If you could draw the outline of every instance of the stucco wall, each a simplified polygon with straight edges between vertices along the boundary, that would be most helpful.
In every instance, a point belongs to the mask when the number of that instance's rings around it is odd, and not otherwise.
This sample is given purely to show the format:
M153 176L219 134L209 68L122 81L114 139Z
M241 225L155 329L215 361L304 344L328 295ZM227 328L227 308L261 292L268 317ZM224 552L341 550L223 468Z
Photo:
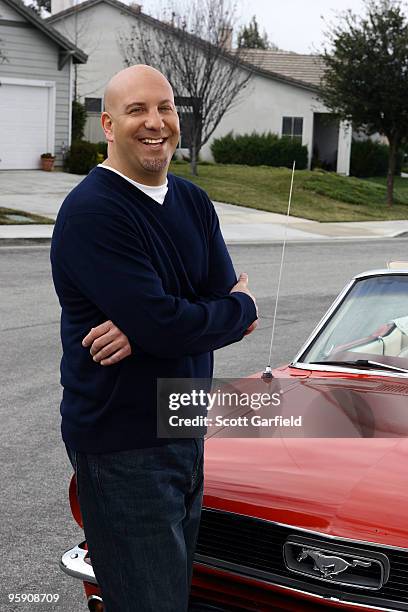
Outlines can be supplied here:
M102 97L106 85L112 75L125 67L118 43L118 37L120 33L128 33L132 24L135 23L135 19L113 7L104 3L94 6L58 21L51 20L51 25L75 44L89 56L86 64L77 66L78 76L78 91L81 102L86 97Z
M255 131L260 133L269 131L281 135L282 129L282 120L284 116L303 117L303 134L302 143L308 147L310 164L312 154L313 134L313 112L325 112L325 107L316 99L315 94L302 88L256 75L241 95L239 103L224 116L210 140L202 149L201 158L207 160L212 158L210 148L211 140L224 135L231 131L237 134L249 133Z

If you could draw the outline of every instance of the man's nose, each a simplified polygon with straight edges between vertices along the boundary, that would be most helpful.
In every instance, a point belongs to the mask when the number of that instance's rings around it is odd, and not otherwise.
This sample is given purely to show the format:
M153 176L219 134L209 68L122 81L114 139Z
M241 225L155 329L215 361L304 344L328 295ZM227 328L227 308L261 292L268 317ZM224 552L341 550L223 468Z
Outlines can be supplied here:
M145 121L145 127L148 129L152 129L159 130L163 128L164 127L164 123L160 114L157 109L151 109L148 114Z

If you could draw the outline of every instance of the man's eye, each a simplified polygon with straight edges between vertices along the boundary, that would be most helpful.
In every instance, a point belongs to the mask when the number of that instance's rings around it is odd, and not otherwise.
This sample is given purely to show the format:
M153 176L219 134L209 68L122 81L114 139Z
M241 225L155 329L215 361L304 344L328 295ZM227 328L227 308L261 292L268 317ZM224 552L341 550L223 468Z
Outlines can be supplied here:
M142 111L143 109L140 107L135 107L130 110L130 113L137 113Z
M162 111L172 111L172 107L168 106L162 106L164 107L160 107L159 110Z

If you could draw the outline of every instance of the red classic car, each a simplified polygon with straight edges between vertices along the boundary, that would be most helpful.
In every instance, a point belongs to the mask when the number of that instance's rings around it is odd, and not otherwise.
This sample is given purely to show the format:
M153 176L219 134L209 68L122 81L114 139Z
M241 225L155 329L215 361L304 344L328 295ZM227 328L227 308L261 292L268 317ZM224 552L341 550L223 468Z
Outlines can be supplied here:
M192 595L194 610L234 611L314 610L339 608L345 610L408 610L408 425L408 266L401 269L373 271L358 275L344 289L290 365L273 370L274 379L289 381L285 392L299 399L312 387L314 402L324 406L317 429L291 437L225 438L215 435L206 441L206 478L204 504L195 561ZM90 610L104 610L86 548L86 542L65 552L60 565L67 574L83 580ZM70 501L74 518L81 524L74 479L70 487ZM340 411L344 428L324 430L326 420L336 427L337 420L330 421L329 412Z

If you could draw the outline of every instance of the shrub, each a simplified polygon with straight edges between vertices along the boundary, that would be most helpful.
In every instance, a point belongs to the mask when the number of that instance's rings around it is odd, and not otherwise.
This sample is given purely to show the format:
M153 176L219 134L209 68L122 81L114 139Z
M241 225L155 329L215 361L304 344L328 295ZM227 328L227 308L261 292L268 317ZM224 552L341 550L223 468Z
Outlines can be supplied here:
M64 166L68 172L76 174L88 174L91 169L97 165L98 161L98 148L96 144L85 141L78 141L73 142L66 156Z
M297 169L303 169L307 168L308 155L307 147L298 142L286 137L281 138L275 134L269 133L259 134L255 132L251 134L238 135L234 136L232 132L225 136L214 140L211 146L211 150L215 160L218 163L242 164L252 166L265 165L279 167L287 167L291 168L295 159Z
M75 100L72 103L72 125L71 138L72 142L78 141L83 139L84 135L84 130L86 122L87 116L86 110L84 105L79 102Z
M353 140L351 149L350 174L357 177L386 176L388 171L388 166L389 146L368 139L361 141ZM400 175L401 171L403 155L402 152L397 155L396 175Z
M107 150L108 146L108 145L107 141L101 141L97 143L96 144L98 153L103 155L103 160L107 158L108 156Z

